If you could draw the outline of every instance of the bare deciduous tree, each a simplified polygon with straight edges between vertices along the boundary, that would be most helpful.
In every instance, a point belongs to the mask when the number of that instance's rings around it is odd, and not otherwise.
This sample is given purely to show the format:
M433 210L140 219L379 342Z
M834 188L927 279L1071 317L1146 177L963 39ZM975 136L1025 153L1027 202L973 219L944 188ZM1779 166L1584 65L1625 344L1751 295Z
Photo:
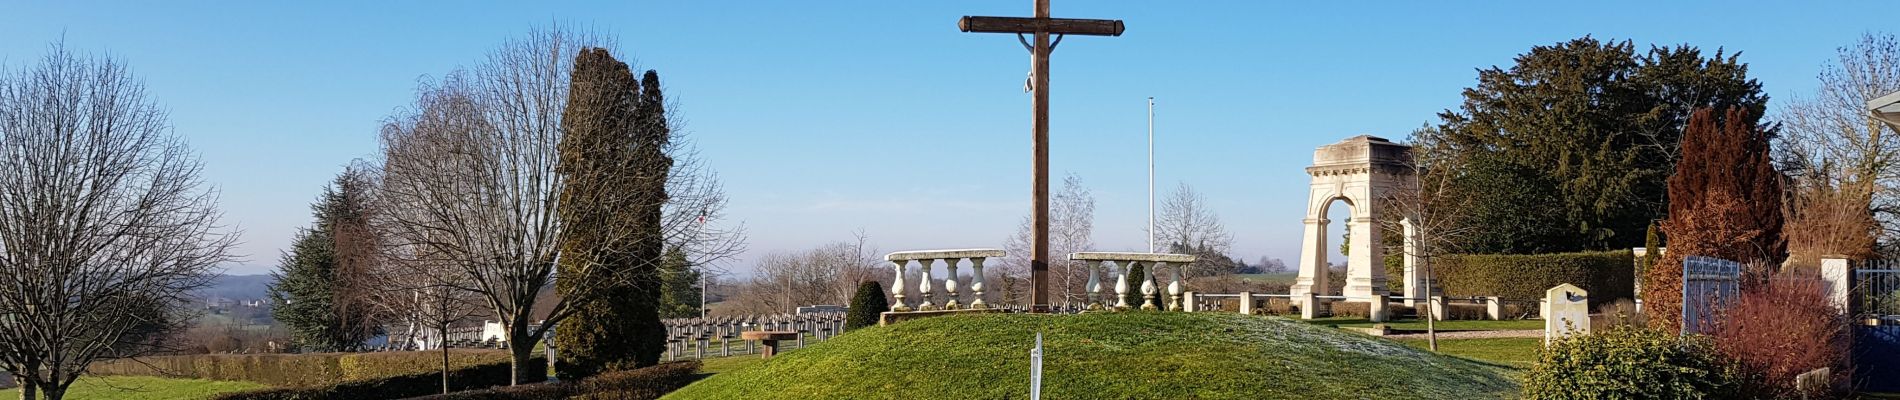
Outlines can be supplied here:
M737 307L730 311L751 314L769 314L790 312L798 306L848 304L859 283L876 280L888 284L888 270L875 249L868 245L868 238L860 231L853 242L836 242L800 252L768 254L759 260L755 275L741 286L735 296L728 299Z
M1164 201L1156 222L1157 251L1172 251L1177 248L1197 249L1206 258L1205 254L1225 254L1231 249L1232 237L1219 218L1206 204L1206 199L1185 182L1180 182L1175 192ZM1204 266L1225 260L1208 260L1197 261L1184 269L1186 278L1205 276L1220 272Z
M1411 153L1405 161L1404 172L1416 177L1416 183L1393 188L1387 192L1389 197L1380 202L1381 209L1374 211L1380 218L1381 228L1405 238L1395 247L1384 252L1414 259L1428 294L1433 285L1432 266L1434 258L1455 254L1459 246L1478 228L1470 210L1476 206L1474 197L1456 190L1454 180L1463 163L1462 155L1457 150L1426 139L1436 135L1414 133ZM1430 307L1426 307L1429 348L1437 352L1435 320L1429 313ZM1410 229L1410 238L1405 236Z
M0 338L0 366L20 380L23 398L63 399L68 387L96 360L135 356L154 349L162 335L178 328L187 293L206 284L215 266L228 260L237 235L220 231L215 193L204 188L199 177L201 165L181 140L169 133L165 114L146 96L143 86L119 61L73 54L58 44L37 64L0 77L0 189Z
M589 300L594 289L616 283L608 279L586 279L556 301L544 321L536 321L534 312L539 293L557 278L555 265L563 240L559 196L568 183L555 171L572 61L579 49L598 44L599 39L548 28L505 43L467 76L454 72L436 85L422 87L416 108L386 124L383 134L383 198L391 208L409 210L392 213L393 241L423 247L415 261L445 263L465 275L468 290L479 293L505 329L518 384L534 371L526 367L534 349L524 344L540 342L558 321L573 312L568 305ZM593 266L581 266L573 270L579 276L615 276L588 272Z
M1870 196L1863 201L1882 226L1880 240L1890 243L1900 239L1900 131L1873 118L1866 111L1866 103L1874 98L1900 90L1900 41L1892 35L1867 34L1852 46L1839 48L1837 59L1820 74L1817 92L1809 96L1796 96L1785 102L1777 115L1781 128L1776 146L1783 169L1792 171L1800 181L1795 187L1821 187L1808 193L1863 193Z
M1095 203L1092 191L1083 185L1079 176L1070 172L1065 176L1062 189L1053 196L1050 205L1050 288L1058 297L1057 303L1075 303L1085 300L1087 272L1083 263L1067 259L1069 253L1095 250L1092 238ZM986 268L986 285L1000 289L1002 304L1027 304L1030 285L1031 221L1026 215L1019 224L1018 231L1005 241L1006 256Z

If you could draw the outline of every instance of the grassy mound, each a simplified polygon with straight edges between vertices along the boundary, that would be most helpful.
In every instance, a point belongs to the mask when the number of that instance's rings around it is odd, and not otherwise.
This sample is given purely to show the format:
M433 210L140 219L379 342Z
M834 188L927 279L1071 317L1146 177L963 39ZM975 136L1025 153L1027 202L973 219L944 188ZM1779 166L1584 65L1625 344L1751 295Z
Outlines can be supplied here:
M977 399L1026 398L1030 353L1036 332L1044 333L1044 398L1139 398L1263 399L1280 398L1496 398L1515 390L1515 384L1492 368L1461 359L1435 355L1389 341L1283 319L1226 314L1134 312L1070 316L995 314L940 317L860 330L757 364L718 374L677 391L664 399L794 399L827 398L882 399L972 398Z

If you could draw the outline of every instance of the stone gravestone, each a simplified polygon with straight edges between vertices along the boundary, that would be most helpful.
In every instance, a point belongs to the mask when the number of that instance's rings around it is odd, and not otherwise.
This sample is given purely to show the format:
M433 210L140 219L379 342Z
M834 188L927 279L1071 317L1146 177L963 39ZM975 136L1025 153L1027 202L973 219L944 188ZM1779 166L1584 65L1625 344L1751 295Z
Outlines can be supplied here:
M1545 321L1545 344L1547 345L1554 340L1574 335L1588 334L1590 330L1590 321L1587 291L1571 284L1563 284L1547 290L1545 303L1549 306Z

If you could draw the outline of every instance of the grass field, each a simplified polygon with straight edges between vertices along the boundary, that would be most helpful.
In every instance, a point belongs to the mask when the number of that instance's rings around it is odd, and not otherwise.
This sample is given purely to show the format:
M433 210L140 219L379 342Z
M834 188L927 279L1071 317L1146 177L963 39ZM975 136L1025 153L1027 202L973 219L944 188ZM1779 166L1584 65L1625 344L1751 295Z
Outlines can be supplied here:
M175 379L155 377L123 376L106 376L104 377L82 377L74 383L66 397L70 399L99 400L171 399L187 400L207 398L216 394L260 388L265 386L249 382L227 381L215 381L192 379ZM20 397L20 390L16 389L0 390L0 398L16 399Z
M1038 332L1044 336L1044 395L1050 398L1172 398L1188 393L1203 399L1344 398L1499 398L1515 392L1515 383L1498 368L1463 359L1431 354L1399 343L1285 319L1209 313L1203 314L1130 312L1075 315L989 314L928 318L890 326L866 328L761 362L709 360L707 370L724 370L669 395L665 399L794 399L817 398L917 399L938 398L1020 398L1028 385L1029 351Z
M1286 273L1264 274L1243 274L1235 275L1244 280L1254 282L1268 283L1293 284L1297 277L1297 273L1291 272Z
M1439 340L1439 353L1518 369L1528 368L1537 361L1537 352L1542 346L1542 338L1486 338L1478 339ZM1426 339L1402 339L1398 342L1420 349L1430 349Z
M1499 321L1485 320L1449 320L1435 322L1436 329L1442 331L1477 331L1500 330L1540 330L1544 328L1544 320L1503 320ZM1361 318L1335 317L1333 318L1319 318L1302 321L1310 324L1326 326L1347 327L1372 327L1377 323ZM1422 331L1426 329L1426 321L1413 319L1385 322L1388 328L1400 330L1417 330Z

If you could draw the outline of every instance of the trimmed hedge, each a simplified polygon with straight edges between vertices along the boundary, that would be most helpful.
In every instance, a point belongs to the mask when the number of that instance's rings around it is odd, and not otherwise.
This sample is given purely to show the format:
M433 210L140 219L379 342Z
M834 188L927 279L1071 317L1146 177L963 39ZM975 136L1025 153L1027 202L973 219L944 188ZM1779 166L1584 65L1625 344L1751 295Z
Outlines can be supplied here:
M233 381L248 381L272 386L289 387L324 385L425 372L440 372L442 354L437 351L417 351L411 352L275 354L215 354L147 357L131 360L118 360L96 363L89 367L88 373L100 375L160 376ZM452 369L499 362L506 363L509 358L507 351L491 350L450 350L450 362Z
M652 400L685 386L698 378L697 372L701 365L698 361L684 361L660 364L639 369L607 372L576 382L560 382L515 386L433 395L410 400L532 400L555 399L596 400Z
M1589 291L1591 307L1621 299L1633 298L1635 277L1633 252L1626 250L1611 251L1520 255L1452 255L1438 258L1433 266L1437 282L1448 297L1497 296L1509 300L1535 300L1543 298L1545 291L1560 284L1570 283Z
M437 371L407 374L374 379L352 381L329 385L263 389L222 394L211 398L213 400L312 400L335 399L397 399L440 394L442 375ZM451 391L462 391L510 385L512 376L512 367L506 360L452 370L449 377ZM541 382L547 375L543 369L541 373L529 373L531 382ZM545 367L546 359L536 358L527 363L531 367Z

